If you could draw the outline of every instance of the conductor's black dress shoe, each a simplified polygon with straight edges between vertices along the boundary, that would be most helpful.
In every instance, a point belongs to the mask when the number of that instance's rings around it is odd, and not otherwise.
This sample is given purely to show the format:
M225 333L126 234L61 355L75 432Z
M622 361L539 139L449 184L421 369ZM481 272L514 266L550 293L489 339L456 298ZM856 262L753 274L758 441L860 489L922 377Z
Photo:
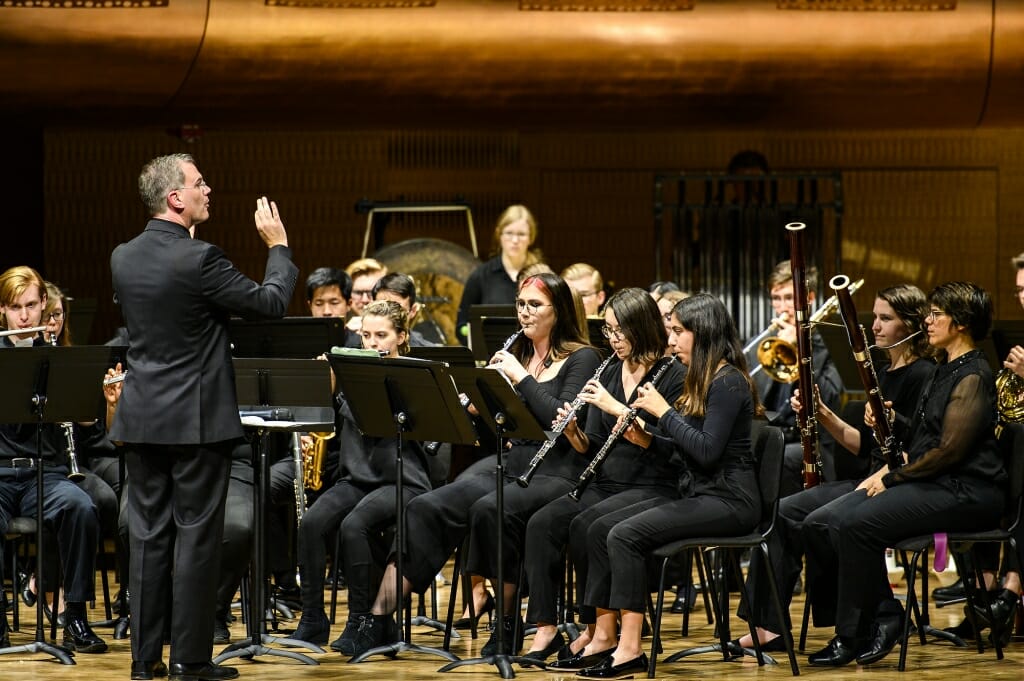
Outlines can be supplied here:
M106 651L108 647L105 641L94 633L85 619L71 618L64 627L63 647L73 651L84 653L101 653Z
M166 677L168 674L168 669L166 665L163 661L133 661L131 667L131 679L134 681L149 681L158 677Z
M858 655L858 646L848 641L844 641L841 637L835 636L824 649L810 655L809 654L808 661L811 666L826 666L835 667L844 666L854 661Z
M614 678L640 671L646 671L649 665L647 656L642 652L639 656L619 664L614 664L611 654L602 661L594 666L580 670L576 675L589 678Z
M184 663L171 663L169 667L169 681L226 681L239 677L237 668L217 665L211 662L190 664Z

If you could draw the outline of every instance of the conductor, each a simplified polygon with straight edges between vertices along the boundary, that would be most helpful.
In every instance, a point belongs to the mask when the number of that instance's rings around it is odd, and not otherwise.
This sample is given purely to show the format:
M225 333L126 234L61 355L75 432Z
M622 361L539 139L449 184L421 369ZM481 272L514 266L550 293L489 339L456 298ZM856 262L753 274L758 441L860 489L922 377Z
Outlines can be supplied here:
M283 317L298 277L276 204L265 197L256 200L255 225L269 251L263 284L252 281L236 269L219 248L195 238L195 227L209 218L211 190L190 155L174 154L153 159L143 169L138 180L141 199L152 217L140 235L112 251L111 266L115 300L119 302L130 337L128 360L131 375L125 382L110 438L125 445L128 480L128 511L131 560L132 679L148 679L168 673L172 681L231 679L239 675L235 668L218 666L211 663L216 581L210 577L219 573L224 511L232 447L243 432L238 413L227 325L230 313L254 320ZM170 617L169 671L161 659L166 616Z

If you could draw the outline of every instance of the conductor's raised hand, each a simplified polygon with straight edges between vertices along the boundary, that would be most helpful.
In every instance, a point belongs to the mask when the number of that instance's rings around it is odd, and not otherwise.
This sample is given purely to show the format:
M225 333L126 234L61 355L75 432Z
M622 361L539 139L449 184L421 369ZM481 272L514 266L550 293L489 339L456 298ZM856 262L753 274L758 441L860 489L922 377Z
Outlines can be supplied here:
M257 199L254 217L257 230L268 247L281 246L289 246L286 232L275 202L269 200L265 196Z
M668 403L651 382L638 386L636 393L636 398L631 405L633 408L642 409L659 418L671 408Z

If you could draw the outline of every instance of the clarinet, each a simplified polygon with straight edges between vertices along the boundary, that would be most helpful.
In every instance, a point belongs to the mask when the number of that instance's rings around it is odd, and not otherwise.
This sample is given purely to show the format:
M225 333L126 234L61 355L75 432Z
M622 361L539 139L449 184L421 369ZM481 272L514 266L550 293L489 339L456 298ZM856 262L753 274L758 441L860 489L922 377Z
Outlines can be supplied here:
M822 466L818 452L818 436L816 420L812 416L808 405L813 403L814 385L812 358L810 309L807 296L803 239L806 227L804 223L795 222L785 225L790 234L791 262L797 330L798 379L801 396L801 407L796 414L796 420L801 439L804 489L819 485Z
M304 482L304 463L300 436L298 432L292 432L292 449L294 468L294 473L293 484L295 496L296 510L296 524L300 525L306 509L306 502Z
M856 310L850 290L850 279L844 275L837 275L830 280L829 285L837 294L841 313L847 332L859 375L867 396L867 400L875 416L874 433L880 449L889 469L893 470L899 467L901 463L896 451L896 443L880 391L877 376L872 359L868 350L863 327L858 323Z
M58 425L62 430L64 435L66 452L69 463L69 468L68 479L78 482L84 479L85 475L81 472L78 464L77 455L74 439L73 422L62 422ZM56 333L49 333L49 342L52 347L57 347L58 340Z
M552 427L553 437L545 441L531 460L526 471L515 480L520 487L526 488L550 449L554 446L560 434L562 433L584 403L582 390L571 403L568 412ZM612 354L602 362L593 375L590 380L597 380L615 355Z
M638 415L638 408L632 407L614 428L602 446L579 476L576 487L568 494L572 499L578 501L582 493L596 474L598 469L603 462L612 446L617 440L635 420ZM651 382L657 387L657 382L662 376L674 363L676 359L672 358L661 366L653 377Z

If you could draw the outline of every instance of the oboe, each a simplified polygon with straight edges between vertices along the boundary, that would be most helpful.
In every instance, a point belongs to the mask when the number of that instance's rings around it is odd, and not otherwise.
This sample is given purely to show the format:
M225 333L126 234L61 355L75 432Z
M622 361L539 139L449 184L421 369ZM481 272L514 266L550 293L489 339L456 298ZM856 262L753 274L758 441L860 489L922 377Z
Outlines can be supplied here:
M576 487L568 494L571 498L578 501L582 493L596 474L598 469L606 457L608 452L617 440L637 418L638 408L632 407L615 426L609 436L579 476ZM657 382L662 376L674 363L676 359L672 358L664 362L653 377L651 381L657 389Z
M842 317L846 328L859 375L867 396L867 400L875 416L874 433L880 449L889 469L893 470L900 466L900 461L896 451L896 443L880 391L876 371L867 346L863 327L858 323L857 314L852 298L849 278L844 275L837 275L830 280L829 285L836 292Z
M793 222L784 227L790 232L791 262L797 329L798 380L801 397L801 407L796 414L796 421L800 433L803 459L803 479L805 488L815 487L820 481L821 464L818 453L818 437L816 421L812 416L809 406L813 400L814 382L813 378L810 311L806 286L803 241L805 223Z
M528 486L537 469L543 461L548 452L557 442L558 436L562 433L584 403L582 390L574 399L567 412L552 428L554 435L543 444L531 460L526 471L516 479L517 484L524 488ZM615 355L611 354L598 367L590 380L597 380Z

